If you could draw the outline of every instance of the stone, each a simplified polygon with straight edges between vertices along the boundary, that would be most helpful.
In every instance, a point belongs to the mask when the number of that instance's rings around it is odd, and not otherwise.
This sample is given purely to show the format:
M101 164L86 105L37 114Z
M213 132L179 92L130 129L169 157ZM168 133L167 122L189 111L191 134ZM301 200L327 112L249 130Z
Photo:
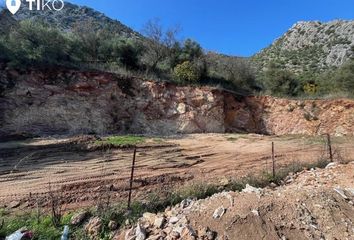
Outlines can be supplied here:
M171 239L179 239L180 237L180 233L179 233L175 231L174 231L169 235L173 238Z
M160 240L162 237L159 235L152 235L154 236L150 236L146 239L149 240Z
M145 240L146 238L146 230L139 224L138 223L135 231L135 240Z
M188 225L184 227L181 233L181 239L189 240L193 240L196 239L197 235L194 229L189 225Z
M254 216L259 216L259 211L255 209L250 212L252 212Z
M131 228L126 232L125 237L124 239L127 240L135 240L135 235L134 228Z
M206 234L207 239L210 240L214 240L216 237L216 232L212 231L209 229Z
M220 180L220 185L224 187L230 184L230 180L228 178L224 177Z
M332 162L328 164L325 168L326 169L330 169L335 168L338 164L334 162Z
M253 193L260 194L262 193L262 189L253 187L254 186L250 186L249 184L246 184L246 186L242 191L242 192L247 193Z
M224 207L219 207L221 208L216 209L213 214L213 218L216 219L217 219L221 218L224 214L226 210Z
M98 217L94 217L90 219L88 223L85 227L85 230L90 237L95 239L98 235L99 236L102 226L102 222L100 218Z
M192 205L193 201L192 199L186 199L182 201L180 205L181 208L183 209L187 208Z
M10 202L10 204L6 207L10 209L18 208L20 206L21 202L19 201L14 201Z
M158 215L151 213L147 212L143 214L143 218L147 221L152 225L154 224L155 220L155 219L157 216Z
M88 211L81 211L83 212L79 212L73 215L70 222L71 224L72 225L77 226L81 224L82 224L83 221L88 217L89 213Z
M169 219L169 223L174 224L176 224L179 220L179 218L177 217L172 217Z
M343 190L339 188L334 188L334 191L338 193L340 196L346 200L348 200L348 198L345 194Z
M157 217L159 218L155 218L154 225L156 228L162 228L166 221L166 218L164 217Z

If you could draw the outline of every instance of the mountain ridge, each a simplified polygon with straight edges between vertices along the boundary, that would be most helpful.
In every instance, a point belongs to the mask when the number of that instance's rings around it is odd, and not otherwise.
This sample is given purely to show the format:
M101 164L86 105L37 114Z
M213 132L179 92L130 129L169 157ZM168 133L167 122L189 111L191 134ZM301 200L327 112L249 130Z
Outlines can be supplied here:
M52 26L64 31L70 31L74 28L80 24L91 24L96 30L104 28L111 32L115 33L123 37L132 38L143 38L143 36L126 25L117 20L111 18L102 13L91 8L86 6L82 6L78 5L65 1L65 7L60 11L51 11L47 10L41 11L29 11L27 5L23 4L18 12L11 17L17 21L21 21L27 19L31 19L37 21L44 21ZM6 8L2 9L0 7L0 11L3 16L7 12ZM20 1L25 2L25 0Z
M297 73L301 73L310 71L315 72L321 72L331 68L335 68L341 66L354 56L354 20L347 20L337 19L328 22L312 21L298 21L285 33L274 41L271 45L263 49L252 57L260 69L263 70L267 68L267 65L273 62L280 66Z

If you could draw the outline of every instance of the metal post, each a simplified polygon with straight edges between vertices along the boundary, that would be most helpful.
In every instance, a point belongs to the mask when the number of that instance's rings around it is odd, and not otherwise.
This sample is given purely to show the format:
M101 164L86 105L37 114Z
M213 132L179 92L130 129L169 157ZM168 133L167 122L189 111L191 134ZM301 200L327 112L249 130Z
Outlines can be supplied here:
M275 155L274 146L274 142L272 142L272 169L273 179L275 179Z
M136 156L136 152L137 150L135 146L134 151L132 163L131 173L130 182L129 194L128 201L128 210L132 209L131 208L131 199L133 184L134 174L135 164Z
M333 162L333 155L331 143L331 139L330 134L327 134L327 139L328 149L329 153L330 161Z

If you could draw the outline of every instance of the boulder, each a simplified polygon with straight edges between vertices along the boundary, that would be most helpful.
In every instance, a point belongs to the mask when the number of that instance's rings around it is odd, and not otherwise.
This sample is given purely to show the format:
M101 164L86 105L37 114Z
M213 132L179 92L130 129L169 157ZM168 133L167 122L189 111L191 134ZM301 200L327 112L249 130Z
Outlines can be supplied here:
M160 229L161 228L162 228L166 221L165 217L157 217L159 218L155 218L154 225L155 227Z
M146 230L139 224L138 223L135 231L135 240L145 240L146 238Z
M89 214L89 212L87 211L81 211L83 212L79 212L73 215L70 222L71 224L72 225L77 226L83 223L84 219L85 221Z
M87 225L85 226L85 230L87 234L92 238L90 239L97 239L100 233L102 226L102 222L100 218L98 217L92 217L89 221Z

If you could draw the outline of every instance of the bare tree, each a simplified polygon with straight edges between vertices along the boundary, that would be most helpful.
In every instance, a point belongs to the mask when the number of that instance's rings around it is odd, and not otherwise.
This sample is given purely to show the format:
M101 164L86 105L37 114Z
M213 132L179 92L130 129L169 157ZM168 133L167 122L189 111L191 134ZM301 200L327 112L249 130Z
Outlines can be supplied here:
M145 43L146 52L145 57L145 63L148 67L147 71L153 71L157 69L158 64L165 60L168 57L172 47L178 42L176 35L177 36L180 31L180 27L176 26L168 29L164 31L159 19L155 18L156 19L149 20L144 26L142 32L148 39Z

